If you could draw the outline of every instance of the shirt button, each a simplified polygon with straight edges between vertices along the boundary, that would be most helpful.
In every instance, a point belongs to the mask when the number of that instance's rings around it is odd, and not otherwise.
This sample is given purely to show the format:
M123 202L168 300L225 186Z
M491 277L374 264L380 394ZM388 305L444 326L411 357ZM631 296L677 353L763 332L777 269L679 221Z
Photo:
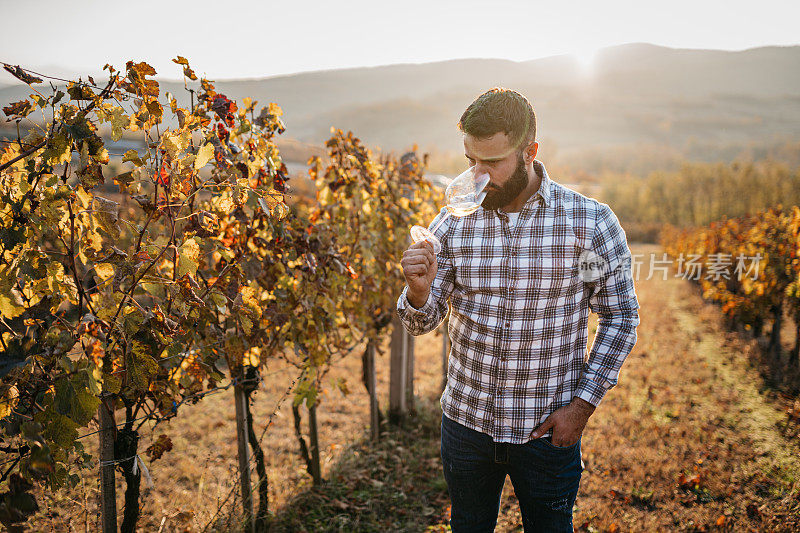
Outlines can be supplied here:
M511 324L510 322L506 322L505 325L506 328L510 328Z

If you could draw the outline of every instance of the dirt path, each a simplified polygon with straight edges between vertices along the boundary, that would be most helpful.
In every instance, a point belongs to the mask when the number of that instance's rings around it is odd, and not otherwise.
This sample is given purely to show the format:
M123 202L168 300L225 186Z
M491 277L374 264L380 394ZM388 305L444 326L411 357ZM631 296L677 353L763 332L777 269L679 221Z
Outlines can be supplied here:
M608 394L586 428L583 440L584 475L574 513L576 531L605 532L642 531L800 531L800 446L782 435L785 402L763 386L758 369L758 343L725 331L718 307L704 303L695 287L675 277L645 279L648 273L644 267L636 287L642 309L637 346L624 365L619 385ZM446 518L426 527L424 516L411 523L400 518L421 500L444 502L438 515L447 516L447 496L436 493L443 490L436 424L428 421L429 446L413 438L416 454L387 457L381 446L375 449L361 448L362 458L359 465L338 462L334 470L352 473L374 470L377 464L392 476L407 480L417 475L413 484L389 481L380 493L373 493L361 514L351 515L359 531L447 531ZM418 339L418 368L426 369L427 375L417 376L433 411L428 418L440 416L431 380L437 379L439 339L428 336ZM290 508L325 506L326 500L347 501L368 485L359 484L303 493ZM522 531L519 510L511 484L507 479L497 532ZM338 530L321 519L293 522L310 526L307 530ZM424 464L436 466L436 472L422 473L409 465L425 456ZM634 253L660 256L657 246L633 246ZM388 501L401 493L407 502L405 507L393 507ZM364 519L371 512L386 521L381 524ZM590 334L597 323L590 321ZM282 532L295 527L277 527Z

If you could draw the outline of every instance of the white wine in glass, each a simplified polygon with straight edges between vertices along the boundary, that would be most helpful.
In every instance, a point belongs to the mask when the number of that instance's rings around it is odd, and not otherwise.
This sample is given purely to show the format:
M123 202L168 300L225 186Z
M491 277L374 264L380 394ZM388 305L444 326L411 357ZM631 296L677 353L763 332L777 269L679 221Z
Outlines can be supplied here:
M481 205L486 195L485 188L491 179L487 172L477 176L474 165L452 180L446 189L445 196L447 213L433 229L429 230L425 227L417 225L413 226L410 231L413 241L416 243L427 240L433 244L435 254L439 254L442 248L441 243L435 235L436 231L449 216L463 217L475 212Z

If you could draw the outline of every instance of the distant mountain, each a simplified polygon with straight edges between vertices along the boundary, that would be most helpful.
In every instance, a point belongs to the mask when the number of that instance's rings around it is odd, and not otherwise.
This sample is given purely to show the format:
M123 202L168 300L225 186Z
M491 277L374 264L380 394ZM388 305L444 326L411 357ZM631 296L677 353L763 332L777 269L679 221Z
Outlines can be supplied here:
M307 143L319 144L329 136L331 126L352 130L368 144L390 150L404 150L416 142L421 148L457 153L463 149L456 124L465 107L480 93L496 85L514 88L529 97L537 112L539 141L566 162L573 154L596 153L640 145L680 154L703 145L710 159L727 147L780 142L800 138L800 46L756 48L737 52L667 48L648 44L628 44L599 50L591 70L586 72L571 56L557 56L523 62L487 59L465 59L423 64L406 64L314 72L260 79L217 81L217 90L237 100L249 95L262 103L277 102L284 110L288 136ZM0 89L0 103L4 104L27 95L24 85ZM183 83L164 81L161 88L183 97Z

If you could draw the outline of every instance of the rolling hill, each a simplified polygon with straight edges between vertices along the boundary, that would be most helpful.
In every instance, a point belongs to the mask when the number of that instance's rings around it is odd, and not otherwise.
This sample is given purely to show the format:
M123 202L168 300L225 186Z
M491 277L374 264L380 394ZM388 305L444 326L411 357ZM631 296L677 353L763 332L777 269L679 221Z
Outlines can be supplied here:
M461 137L455 126L462 111L480 92L497 85L518 89L531 100L537 112L539 139L543 156L592 168L609 158L635 158L645 152L665 159L666 165L685 156L702 160L724 159L747 148L767 149L800 137L800 46L756 48L742 51L675 49L640 43L600 49L590 70L585 69L571 56L558 56L522 62L493 59L463 59L423 64L407 64L313 72L259 79L225 80L215 83L218 91L238 100L248 95L264 103L276 101L284 110L288 136L306 143L319 144L327 138L332 126L356 132L367 144L387 150L404 150L416 142L421 148L457 156L461 151ZM24 85L0 88L0 102L4 105L27 95ZM162 90L183 95L183 82L162 81Z

